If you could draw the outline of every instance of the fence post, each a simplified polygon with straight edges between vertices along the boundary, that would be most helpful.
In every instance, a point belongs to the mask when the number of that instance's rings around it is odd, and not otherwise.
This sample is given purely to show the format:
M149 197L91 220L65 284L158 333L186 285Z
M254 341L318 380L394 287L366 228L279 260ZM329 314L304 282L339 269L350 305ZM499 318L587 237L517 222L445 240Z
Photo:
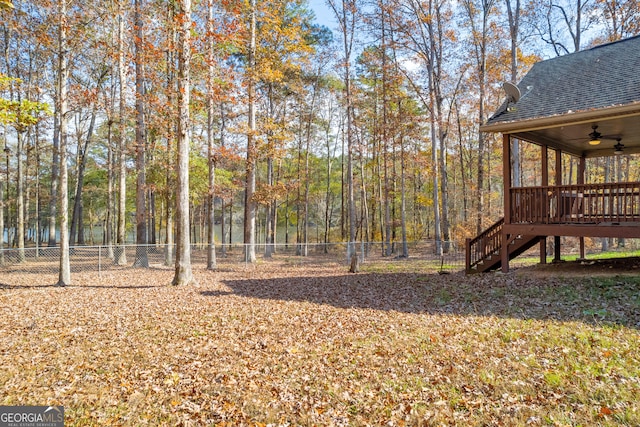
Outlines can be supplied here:
M99 245L98 248L98 266L99 276L101 279L101 250L102 246Z

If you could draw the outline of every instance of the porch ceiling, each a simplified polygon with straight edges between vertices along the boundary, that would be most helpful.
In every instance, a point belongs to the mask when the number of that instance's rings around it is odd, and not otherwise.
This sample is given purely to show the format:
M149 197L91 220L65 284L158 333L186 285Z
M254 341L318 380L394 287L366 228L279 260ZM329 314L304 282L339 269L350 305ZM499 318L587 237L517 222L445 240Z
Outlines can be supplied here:
M532 142L544 144L578 156L595 157L612 156L617 137L621 139L624 154L640 153L640 112L634 115L624 115L617 117L588 120L572 123L570 119L563 123L559 123L554 126L513 130L505 133L510 133L515 137ZM601 143L595 146L589 144L589 135L592 131L592 125L598 125L597 131L602 134Z

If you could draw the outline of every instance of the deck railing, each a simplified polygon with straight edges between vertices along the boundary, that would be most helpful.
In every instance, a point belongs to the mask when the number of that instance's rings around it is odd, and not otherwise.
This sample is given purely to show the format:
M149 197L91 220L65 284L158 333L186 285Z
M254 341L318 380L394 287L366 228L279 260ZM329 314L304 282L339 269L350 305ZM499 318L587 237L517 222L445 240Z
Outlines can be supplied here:
M586 223L594 224L605 223L640 222L640 182L628 182L626 183L590 184L574 185L524 187L511 189L511 202L510 217L513 224L522 223L545 224Z
M467 239L466 244L466 258L465 262L466 266L466 272L469 273L480 263L488 257L499 253L502 243L502 230L504 223L504 218L502 218L479 235L472 239Z

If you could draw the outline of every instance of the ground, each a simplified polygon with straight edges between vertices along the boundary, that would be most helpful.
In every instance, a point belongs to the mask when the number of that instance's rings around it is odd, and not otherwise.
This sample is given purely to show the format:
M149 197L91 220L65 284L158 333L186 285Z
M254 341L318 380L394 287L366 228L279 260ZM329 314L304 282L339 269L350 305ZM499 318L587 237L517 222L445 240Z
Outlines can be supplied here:
M67 425L319 425L449 425L544 426L640 425L640 276L566 273L567 265L515 269L511 272L470 276L431 273L402 260L362 265L360 274L347 274L347 266L333 263L294 265L276 260L254 266L223 267L218 271L195 270L196 286L171 287L172 269L157 268L74 274L71 287L54 288L55 277L12 274L0 278L0 405L64 405Z
M625 257L623 258L599 259L591 259L565 262L549 263L545 265L538 265L520 269L520 274L534 274L540 277L591 277L596 276L605 277L613 275L630 276L640 276L640 258L636 257Z

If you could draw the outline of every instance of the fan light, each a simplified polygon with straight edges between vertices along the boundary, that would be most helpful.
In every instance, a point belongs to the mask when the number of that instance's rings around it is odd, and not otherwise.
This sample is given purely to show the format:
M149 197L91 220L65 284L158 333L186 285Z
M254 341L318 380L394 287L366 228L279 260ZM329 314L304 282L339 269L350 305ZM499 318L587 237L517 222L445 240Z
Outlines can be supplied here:
M621 139L617 139L617 144L614 145L614 153L615 155L619 155L623 154L623 151L624 145L620 143Z
M589 134L590 140L589 139L589 144L593 146L598 145L602 142L601 141L600 139L601 135L597 130L598 125L593 125L592 127L593 131Z

